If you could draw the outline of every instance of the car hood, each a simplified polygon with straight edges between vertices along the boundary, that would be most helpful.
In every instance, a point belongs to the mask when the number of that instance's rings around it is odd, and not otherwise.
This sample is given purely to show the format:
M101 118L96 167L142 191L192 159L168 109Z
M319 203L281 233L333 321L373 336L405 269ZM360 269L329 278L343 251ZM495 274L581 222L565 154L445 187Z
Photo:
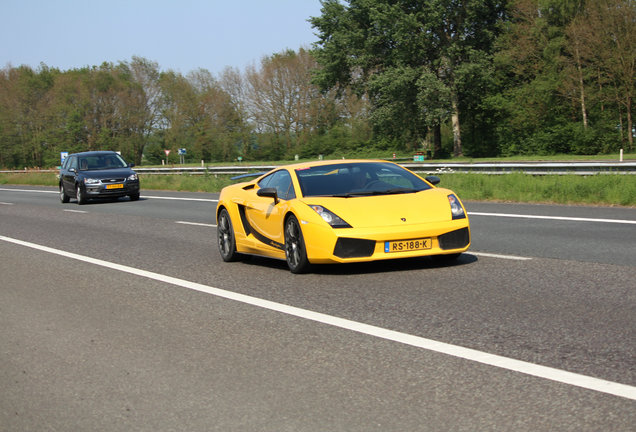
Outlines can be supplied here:
M118 168L116 169L88 170L81 171L78 173L84 177L100 179L109 178L125 178L129 176L135 172L129 168Z
M415 193L341 198L335 197L311 197L303 198L302 201L309 205L321 205L337 215L352 226L358 228L386 226L427 223L447 221L452 219L450 207L447 196L453 192L448 190L435 188Z

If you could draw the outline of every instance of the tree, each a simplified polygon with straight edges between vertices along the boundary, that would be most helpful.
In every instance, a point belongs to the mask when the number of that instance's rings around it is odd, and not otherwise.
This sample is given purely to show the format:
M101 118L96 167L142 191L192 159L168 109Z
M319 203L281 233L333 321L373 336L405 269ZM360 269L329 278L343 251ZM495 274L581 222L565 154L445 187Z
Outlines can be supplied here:
M130 73L132 82L135 88L130 94L132 103L136 108L131 127L132 149L134 156L135 163L140 164L146 143L151 135L156 129L161 119L161 89L159 83L160 73L158 63L133 55L131 63L121 63L121 67L125 69Z
M259 69L253 66L247 68L245 80L245 106L257 132L264 133L271 133L280 141L273 144L283 146L282 151L289 154L301 150L313 134L320 133L331 121L329 113L333 108L333 102L328 95L321 94L317 86L312 84L312 72L318 66L313 56L307 49L300 48L298 52L289 50L262 58Z
M635 93L636 57L636 2L632 0L598 0L590 1L586 10L586 22L590 52L588 54L598 69L604 73L615 88L615 99L625 113L627 125L626 126L629 149L634 149L633 136L633 102Z
M498 74L501 85L497 103L500 111L498 120L502 152L507 153L597 153L618 149L614 125L631 122L631 102L634 92L634 0L516 0L511 8L512 20L508 31L500 40L501 49L497 54Z
M573 108L572 101L578 98L578 81L573 79L573 91L564 87L564 75L566 48L565 26L574 18L576 9L567 6L569 2L560 2L556 0L516 0L511 7L512 21L508 31L502 37L496 61L499 71L500 85L499 108L504 112L499 119L501 147L503 154L525 153L544 154L569 151L571 139L563 139L574 116L582 111Z
M52 102L49 93L59 72L42 64L37 71L25 66L5 71L0 82L0 129L4 134L3 145L6 149L0 159L14 165L43 166L47 152L52 144L47 137L50 116L50 106Z
M190 156L196 159L209 160L213 159L230 160L239 152L238 147L243 130L241 120L232 103L230 95L226 93L207 70L199 69L184 77L171 71L161 75L160 81L163 98L163 108L162 115L165 120L165 124L162 132L165 148L173 150L180 148L187 148Z
M440 123L450 118L453 131L455 156L463 153L460 122L464 79L462 73L474 58L484 58L480 53L489 54L506 13L506 1L472 0L351 0L345 6L337 0L322 1L322 15L311 19L312 26L319 32L316 56L322 68L316 75L316 79L323 89L335 87L341 89L351 86L360 94L368 93L373 107L375 123L384 132L391 113L398 116L391 119L393 125L390 130L405 130L405 139L420 140L427 127L439 128ZM440 90L448 96L445 100L431 100L430 94ZM412 115L408 127L404 129L403 116L420 110L420 115ZM395 78L401 75L401 89L397 92ZM427 83L434 84L435 91L422 87ZM444 117L432 118L430 112L435 112ZM398 111L396 103L402 106Z

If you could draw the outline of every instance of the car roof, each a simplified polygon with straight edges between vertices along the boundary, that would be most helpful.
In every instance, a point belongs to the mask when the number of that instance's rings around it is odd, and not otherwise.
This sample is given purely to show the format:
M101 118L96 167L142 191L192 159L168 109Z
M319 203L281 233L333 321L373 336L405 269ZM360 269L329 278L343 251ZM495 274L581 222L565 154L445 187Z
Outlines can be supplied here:
M116 152L112 151L85 151L87 152L82 152L70 154L69 156L75 156L73 155L80 156L94 156L110 154L117 154Z

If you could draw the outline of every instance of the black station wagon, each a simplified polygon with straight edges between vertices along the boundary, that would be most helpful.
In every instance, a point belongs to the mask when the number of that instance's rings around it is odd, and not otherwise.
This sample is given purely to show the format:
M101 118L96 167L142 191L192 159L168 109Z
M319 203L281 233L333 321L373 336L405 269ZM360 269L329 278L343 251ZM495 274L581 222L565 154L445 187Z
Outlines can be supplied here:
M95 151L72 154L68 155L61 166L59 183L60 199L62 203L67 203L71 198L75 198L80 205L85 203L92 198L115 198L127 196L132 200L138 200L140 196L140 187L137 173L131 169L134 165L126 162L118 153L111 151Z

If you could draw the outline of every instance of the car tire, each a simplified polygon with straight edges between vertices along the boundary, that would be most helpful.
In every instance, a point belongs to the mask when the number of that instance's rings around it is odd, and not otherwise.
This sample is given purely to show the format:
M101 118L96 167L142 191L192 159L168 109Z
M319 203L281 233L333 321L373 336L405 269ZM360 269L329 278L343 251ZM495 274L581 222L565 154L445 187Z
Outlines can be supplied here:
M284 227L285 249L286 260L289 268L292 273L297 274L304 273L308 271L311 266L307 257L306 249L302 232L298 220L294 215L291 215L286 219Z
M82 205L86 203L87 199L83 190L82 189L80 184L77 184L76 187L76 197L78 205Z
M62 184L59 185L59 189L60 199L61 203L68 203L70 200L67 194L65 193L64 188Z
M139 200L140 196L140 194L138 193L134 194L129 195L129 197L131 201L135 201Z
M229 262L239 260L240 256L236 249L235 236L231 219L227 211L224 207L219 214L217 222L217 234L219 251L222 258L225 262Z

